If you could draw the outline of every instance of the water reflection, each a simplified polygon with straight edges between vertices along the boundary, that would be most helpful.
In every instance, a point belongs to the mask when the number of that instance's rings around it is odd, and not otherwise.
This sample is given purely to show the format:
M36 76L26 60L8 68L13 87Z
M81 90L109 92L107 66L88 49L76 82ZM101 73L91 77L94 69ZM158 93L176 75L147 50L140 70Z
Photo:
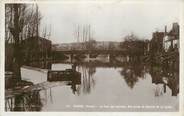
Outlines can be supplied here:
M156 85L155 96L159 96L161 92L162 93L166 93L166 86L167 86L171 89L172 93L172 96L177 96L177 95L179 92L179 72L176 71L176 70L169 68L169 71L168 68L156 66L148 67L150 66L145 66L142 64L132 64L130 65L124 66L120 72L120 73L129 87L132 89L133 89L134 85L137 83L140 78L144 79L145 77L145 73L149 73L151 76L152 80L152 84ZM158 92L159 90L160 92L160 93Z
M77 67L77 71L81 72L81 74L82 80L81 78L82 86L82 92L85 94L87 94L91 92L91 90L95 85L95 80L93 76L94 75L96 71L96 67L95 67L92 65L80 65Z
M150 72L152 79L152 83L156 84L157 85L161 84L162 85L163 85L164 94L166 91L166 86L165 88L166 84L172 91L172 96L177 96L177 95L179 92L179 72L175 71L174 69L172 70L167 70L166 68L160 67L156 66L158 67L152 67L150 68Z
M12 108L6 107L6 110L15 111L77 111L79 110L75 109L70 109L65 106L67 105L80 104L84 105L88 104L99 105L105 104L112 105L158 105L173 105L174 109L177 102L177 97L176 99L172 96L177 96L179 92L179 73L175 70L167 70L162 67L155 66L155 67L146 66L143 64L138 63L116 66L118 65L113 66L109 64L101 63L89 63L76 63L76 70L81 73L81 79L75 77L71 80L62 80L65 81L70 81L70 83L66 85L53 87L46 90L42 90L36 93L31 93L15 97L15 102L11 103L16 105ZM61 63L56 65L58 69L64 67L65 64ZM93 110L97 111L100 109L95 109ZM85 109L81 110L90 111ZM54 81L49 83L55 83ZM167 94L171 92L171 94Z
M120 71L120 73L122 77L125 81L128 87L132 89L133 89L135 85L139 80L140 79L146 79L145 73L146 74L150 74L152 80L152 84L155 85L155 96L159 96L159 92L157 91L160 91L160 93L166 93L167 89L166 88L167 85L171 90L172 92L172 96L177 96L179 92L179 72L178 72L175 70L170 68L170 70L164 67L160 67L156 66L155 67L145 66L144 64L136 63L132 63L130 64L122 66L119 66L119 68L122 67ZM90 94L90 93L94 87L96 82L95 79L96 68L98 67L109 68L114 66L111 66L107 63L100 64L100 63L94 65L93 63L85 63L81 64L78 64L77 69L77 71L81 72L81 83L82 90L79 86L78 91L78 93L79 95L81 91L79 91L80 88L84 94Z
M75 94L79 95L80 93L81 79L81 77L73 77L73 78L70 84L68 84L72 86L71 87L73 94Z
M40 111L42 107L42 103L40 97L39 91L33 91L35 92L31 92L23 94L17 95L13 97L9 98L6 98L5 103L5 110L8 111Z
M136 64L132 65L125 65L120 72L120 73L126 82L128 86L132 89L133 89L134 85L135 85L139 78L144 78L144 65Z

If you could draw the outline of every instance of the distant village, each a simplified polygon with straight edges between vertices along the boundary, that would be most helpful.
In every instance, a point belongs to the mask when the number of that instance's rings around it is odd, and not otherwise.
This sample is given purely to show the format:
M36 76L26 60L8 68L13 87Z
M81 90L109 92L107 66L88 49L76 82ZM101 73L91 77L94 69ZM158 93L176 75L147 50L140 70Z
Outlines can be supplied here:
M84 49L83 44L85 43L81 42L80 43L74 42L76 43L69 43L53 44L52 46L52 50L56 51L60 51L75 50L82 50ZM93 46L95 47L93 48L98 50L102 49L100 50L106 50L112 48L110 47L114 47L111 49L120 49L120 42L106 41L94 41Z
M150 52L148 51L153 50L155 52L163 52L163 49L166 52L171 50L178 49L179 49L179 24L177 23L173 23L172 26L171 30L167 30L167 26L165 26L165 31L163 32L159 31L153 32L152 37L149 41L149 39L145 40L141 40L144 41L146 45L147 43L145 50L146 48L145 52ZM55 51L61 51L74 50L78 50L89 49L86 47L84 47L85 42L72 42L74 43L69 43L53 44L52 46L52 50ZM91 42L93 45L94 49L98 50L102 49L105 50L110 49L114 49L116 50L121 49L121 43L125 42L124 41L120 42L106 41L97 41L93 40L95 41ZM129 39L134 39L130 34Z

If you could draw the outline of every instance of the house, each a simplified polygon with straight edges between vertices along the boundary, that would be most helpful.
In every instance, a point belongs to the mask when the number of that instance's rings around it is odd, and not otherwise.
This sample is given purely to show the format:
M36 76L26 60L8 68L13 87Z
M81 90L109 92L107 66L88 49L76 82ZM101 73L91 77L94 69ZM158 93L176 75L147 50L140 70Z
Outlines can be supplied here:
M47 59L51 57L51 49L52 45L50 44L52 44L50 40L40 37L38 37L34 36L36 37L31 37L24 40L23 39L22 45L23 43L23 49L24 57L25 59L23 60L30 61L37 61Z
M170 31L170 32L165 31L164 42L163 40L164 49L166 52L170 50L178 50L179 48L179 27L178 23L173 23L172 28Z

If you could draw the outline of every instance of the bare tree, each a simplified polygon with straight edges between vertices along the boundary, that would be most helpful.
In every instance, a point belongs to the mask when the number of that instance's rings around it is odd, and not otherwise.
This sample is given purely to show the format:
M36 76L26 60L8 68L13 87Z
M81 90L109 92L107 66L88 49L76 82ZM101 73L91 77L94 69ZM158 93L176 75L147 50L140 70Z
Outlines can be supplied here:
M6 38L5 36L6 43L10 43L9 42L13 43L14 52L13 57L13 71L17 79L21 79L20 67L21 67L23 59L22 44L22 40L26 39L28 37L33 36L38 34L38 28L40 19L41 21L41 16L40 16L38 11L35 11L34 5L28 4L6 4L5 9L5 31ZM34 28L37 27L37 29Z

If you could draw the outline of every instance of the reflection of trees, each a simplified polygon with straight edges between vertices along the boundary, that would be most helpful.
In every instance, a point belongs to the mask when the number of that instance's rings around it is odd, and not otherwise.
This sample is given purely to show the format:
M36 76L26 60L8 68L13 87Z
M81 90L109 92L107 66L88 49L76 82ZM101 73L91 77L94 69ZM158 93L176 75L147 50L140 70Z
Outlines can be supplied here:
M179 78L170 78L168 82L168 85L169 87L172 91L172 96L176 96L179 92ZM178 74L177 73L177 75L178 75Z
M73 78L71 83L71 87L73 94L77 93L78 96L80 93L81 77L77 77L77 76Z
M95 81L93 77L94 73L95 75L96 69L96 68L92 66L88 65L89 66L80 66L79 69L80 70L82 74L81 73L82 80L81 78L82 82L82 85L83 89L82 87L83 93L90 93L92 88L93 86L94 88L95 82Z
M179 72L173 69L174 70L171 69L167 69L169 70L163 70L162 74L164 78L165 76L168 80L168 84L167 82L168 87L172 90L172 96L176 96L179 92Z
M132 89L137 81L138 81L138 77L136 76L135 75L133 71L131 70L126 70L125 75L124 73L124 78L128 86Z
M162 67L156 66L155 67L151 67L150 72L150 74L152 78L152 83L159 84L159 83L164 84L163 80L163 76L167 81L167 83L166 83L169 88L170 88L172 92L172 96L176 96L179 92L179 72L175 71L176 70L172 70L169 68Z
M10 111L8 110L13 111L40 111L42 107L42 105L40 97L39 91L33 91L35 92L27 93L26 93L22 95L18 95L13 98L10 98L6 100L6 111Z
M128 86L132 89L138 80L138 78L144 78L144 73L143 72L144 66L142 65L128 65L127 67L126 65L120 73L124 78L124 79Z
M151 68L150 72L149 72L152 78L152 83L153 83L157 84L162 83L162 79L161 70L159 67L151 67Z

